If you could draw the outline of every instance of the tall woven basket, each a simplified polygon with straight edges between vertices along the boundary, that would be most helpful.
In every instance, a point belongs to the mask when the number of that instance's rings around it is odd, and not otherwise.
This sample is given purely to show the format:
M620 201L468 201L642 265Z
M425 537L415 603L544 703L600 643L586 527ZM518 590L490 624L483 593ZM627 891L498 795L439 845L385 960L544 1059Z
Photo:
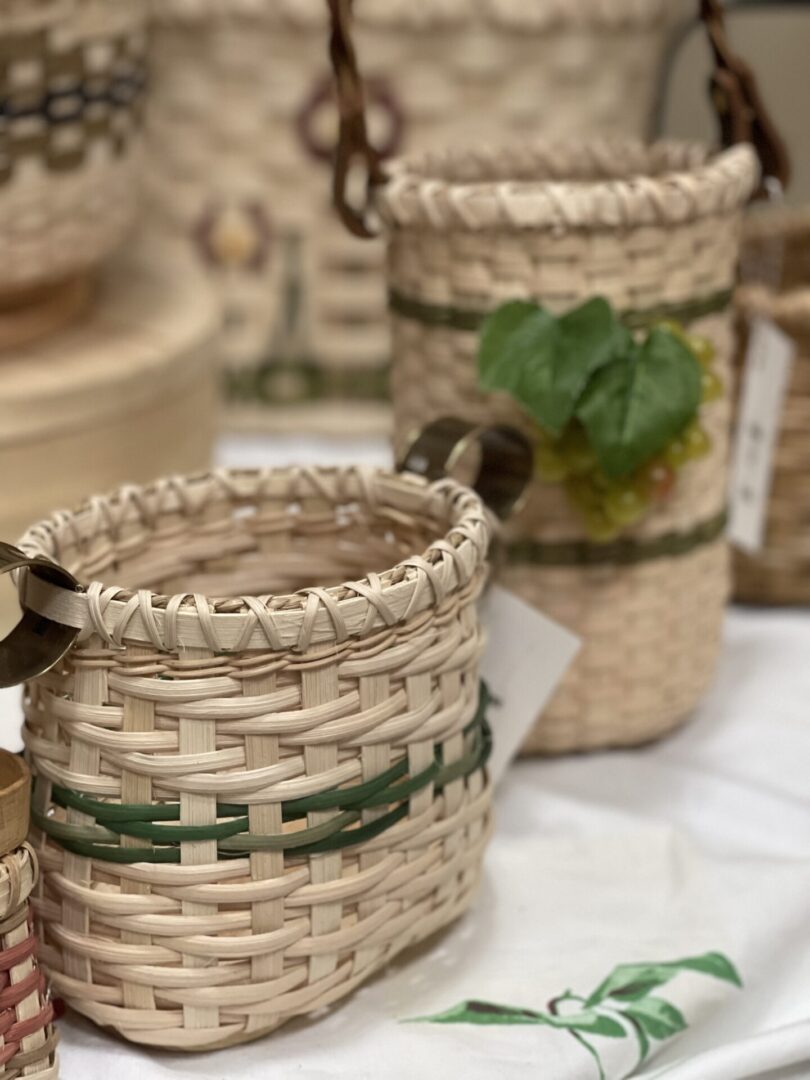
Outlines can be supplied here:
M134 218L141 160L141 115L146 73L146 0L0 0L0 107L4 119L0 133L0 308L31 302L68 303L69 295L58 301L50 294L65 287L66 281L91 270L119 245Z
M810 212L806 209L792 209L753 216L747 226L744 247L745 263L753 272L775 270L774 259L782 265L776 283L740 287L736 295L736 304L743 331L738 359L741 368L747 348L749 327L754 319L765 318L773 322L796 343L796 359L787 393L776 450L763 549L755 555L735 552L735 597L740 600L765 604L810 604L810 434Z
M477 495L455 483L355 469L293 469L265 472L224 472L127 488L31 528L18 550L6 549L3 569L16 569L26 615L0 655L0 672L7 683L40 670L69 649L49 672L27 684L25 739L35 777L34 840L44 873L37 900L46 967L58 993L76 1010L134 1041L176 1050L209 1049L247 1040L340 999L409 945L424 939L464 911L476 886L489 830L488 733L479 700L478 664L482 643L476 603L486 577L490 524Z
M635 331L667 319L711 342L723 394L700 411L712 452L684 469L672 497L612 543L592 543L560 486L536 479L521 513L511 522L502 581L583 637L583 649L525 746L528 752L555 752L643 742L662 734L684 719L705 689L714 670L728 588L728 551L724 533L732 337L731 293L735 279L742 211L757 186L755 150L744 144L717 154L697 145L600 140L562 143L523 141L492 150L481 145L430 152L382 165L363 132L362 88L357 79L346 3L333 0L333 56L344 103L342 138L336 166L336 194L344 220L358 234L368 233L367 220L346 203L342 182L353 163L368 165L374 206L388 231L388 280L393 340L392 386L398 451L425 422L447 414L475 421L498 419L520 426L536 441L540 431L508 395L482 392L478 379L479 334L487 315L506 301L532 298L558 314L594 297L605 297ZM733 61L724 50L716 80L736 78ZM758 137L775 153L765 121Z
M389 429L387 380L389 341L386 329L383 243L361 245L343 232L330 207L329 174L336 132L336 109L323 46L327 20L324 0L157 0L149 123L151 203L157 218L193 247L218 284L228 317L223 349L231 426L355 434ZM446 146L448 140L493 139L505 131L559 134L570 131L642 134L651 111L657 67L672 18L672 3L656 0L356 0L358 44L368 66L370 111L375 135L390 154L414 147Z
M57 1080L56 1034L52 1028L53 1008L38 961L38 943L34 932L29 899L37 884L38 870L36 856L26 840L29 818L30 776L27 768L19 757L0 750L0 1077L11 1080L36 1076L40 1080Z

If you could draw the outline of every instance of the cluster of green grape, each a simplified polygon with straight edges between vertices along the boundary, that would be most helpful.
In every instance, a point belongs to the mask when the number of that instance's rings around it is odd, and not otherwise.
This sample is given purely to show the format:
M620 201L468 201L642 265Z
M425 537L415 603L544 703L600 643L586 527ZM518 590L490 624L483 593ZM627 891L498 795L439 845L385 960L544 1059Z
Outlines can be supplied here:
M706 456L711 451L711 439L696 418L653 459L632 474L619 480L611 479L600 467L583 426L577 421L572 421L558 438L541 431L535 455L535 472L544 481L564 484L568 499L580 514L588 537L595 542L610 542L626 528L638 523L655 504L663 502L670 496L675 485L678 470L688 463ZM678 323L665 322L658 324L685 342L702 367L702 404L721 398L724 390L722 381L712 368L716 352L709 339L686 334Z

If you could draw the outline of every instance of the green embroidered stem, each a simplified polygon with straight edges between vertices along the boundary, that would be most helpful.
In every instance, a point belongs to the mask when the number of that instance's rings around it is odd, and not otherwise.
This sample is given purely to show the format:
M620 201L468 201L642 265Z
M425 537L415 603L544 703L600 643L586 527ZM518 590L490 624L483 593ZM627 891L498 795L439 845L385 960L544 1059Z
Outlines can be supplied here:
M388 295L389 309L396 315L434 327L442 327L465 332L478 332L489 315L489 311L459 308L448 305L439 305L406 296L392 288ZM677 303L657 305L647 309L630 309L620 313L623 322L629 329L642 329L664 320L675 320L686 325L712 314L722 312L729 307L733 293L730 288L701 297Z
M528 539L510 543L506 548L506 562L511 565L524 564L552 567L572 567L612 565L621 566L633 565L662 558L683 556L718 539L724 532L727 522L727 513L725 509L712 518L699 524L687 532L672 532L647 540L637 540L626 538L603 544L580 541L543 542Z
M282 804L283 821L301 820L314 810L339 810L335 817L317 825L272 835L250 834L247 805L218 803L216 816L229 819L205 826L161 824L180 820L180 804L110 804L54 784L52 791L53 802L63 808L76 810L94 819L96 824L80 825L55 819L32 807L32 822L67 850L82 856L114 862L180 862L180 843L216 840L220 857L227 858L253 851L293 851L300 856L338 850L373 839L407 815L409 797L433 783L438 794L448 784L485 766L491 751L491 733L484 713L490 698L482 685L476 717L463 731L470 740L470 748L460 759L444 765L439 747L434 762L416 775L403 780L408 768L406 759L369 781L346 788L339 788ZM360 825L362 810L392 805L393 809L373 821ZM122 846L119 837L123 835L149 840L154 845L151 849Z

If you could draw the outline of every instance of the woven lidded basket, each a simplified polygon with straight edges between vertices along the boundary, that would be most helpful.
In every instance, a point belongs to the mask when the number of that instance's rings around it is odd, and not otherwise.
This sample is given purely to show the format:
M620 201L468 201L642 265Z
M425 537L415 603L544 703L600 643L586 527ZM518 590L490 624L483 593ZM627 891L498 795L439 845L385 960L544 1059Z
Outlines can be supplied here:
M336 130L336 112L323 43L327 22L324 0L157 0L148 129L151 152L148 183L154 214L192 245L216 279L228 316L223 351L229 386L228 422L233 426L355 434L360 430L390 430L387 377L390 350L386 323L383 243L360 245L342 231L330 207L329 175ZM657 69L672 16L672 4L661 0L355 0L358 45L368 67L370 115L375 136L388 153L457 141L497 139L503 132L560 134L571 131L642 134L651 110Z
M28 769L18 756L0 750L0 1077L10 1080L35 1076L44 1080L56 1080L58 1069L56 1054L56 1036L52 1026L53 1008L37 958L38 945L29 908L29 898L36 886L38 873L36 856L25 839L28 830L30 783Z
M146 0L0 0L0 103L4 115L0 145L0 305L43 301L42 291L92 269L119 245L135 215L138 174L141 167L141 114L146 62Z
M748 327L758 316L771 320L795 342L796 357L784 407L773 467L772 487L767 512L764 548L755 555L735 552L735 597L743 601L768 604L810 604L810 405L810 213L805 209L787 209L754 215L747 222L744 246L744 264L754 274L778 272L776 283L741 286L736 295L736 306L744 331L738 356L740 369L747 349Z
M486 574L489 524L477 495L454 483L354 469L289 469L265 472L222 472L125 489L33 527L21 544L26 556L57 560L83 584L79 592L41 567L19 579L27 616L57 630L51 662L80 631L72 648L52 670L27 685L25 740L35 776L34 821L43 879L37 902L45 961L55 988L77 1011L137 1042L191 1051L248 1040L343 997L402 949L428 936L464 911L476 886L489 829L490 788L484 768L490 739L479 706L478 663L482 639L476 605ZM33 671L29 648L10 642L12 660Z
M479 335L487 317L507 301L532 300L558 315L596 297L606 298L630 330L643 331L664 320L676 321L714 355L715 400L700 408L700 421L712 444L709 454L683 468L673 493L611 543L593 543L561 485L536 478L521 513L510 522L503 581L582 637L584 645L562 685L525 745L527 751L556 752L642 742L660 735L682 720L706 689L715 665L728 586L728 550L724 535L732 332L730 304L737 262L742 211L758 184L755 150L745 144L716 154L698 145L663 142L647 146L633 140L522 141L495 148L475 146L429 151L384 164L364 136L363 97L349 32L348 4L334 0L332 54L344 100L342 138L336 161L336 191L343 220L359 235L369 234L368 219L347 203L342 188L352 164L367 164L374 208L387 226L389 299L393 337L392 384L397 450L425 423L448 413L475 422L498 420L520 426L539 444L541 431L509 395L481 390L478 369ZM735 58L725 51L721 25L710 26L719 53L717 81L736 86ZM762 139L778 164L780 146L763 123Z

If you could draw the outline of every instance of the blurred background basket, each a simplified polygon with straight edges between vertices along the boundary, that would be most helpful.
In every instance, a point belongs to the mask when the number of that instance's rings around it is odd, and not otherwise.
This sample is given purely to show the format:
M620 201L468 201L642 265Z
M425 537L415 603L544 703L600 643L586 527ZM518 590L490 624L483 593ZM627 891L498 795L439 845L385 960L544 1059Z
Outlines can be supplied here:
M738 600L764 604L810 604L810 209L793 208L753 215L747 223L743 263L757 277L775 272L778 279L770 284L750 284L739 288L735 300L743 330L737 362L741 371L748 344L748 329L752 320L761 317L771 321L795 341L796 358L784 406L774 462L763 549L754 555L739 551L735 552L735 594Z
M387 372L389 359L382 243L362 245L342 231L330 206L330 168L336 133L336 113L325 47L326 15L322 0L159 0L156 9L152 92L149 121L151 203L157 220L191 243L217 282L227 312L223 356L226 369L230 427L346 434L388 430ZM660 0L356 0L358 47L368 73L369 117L375 141L387 154L468 139L496 140L504 134L642 133L649 120L659 62L675 8Z
M422 940L464 911L477 884L489 830L488 733L479 695L478 663L483 644L476 603L486 578L490 527L478 496L448 480L430 486L418 478L352 468L225 472L125 489L29 530L24 552L59 560L88 587L85 592L67 591L29 573L24 590L29 609L85 629L63 662L27 687L25 740L35 774L34 817L44 878L37 910L43 929L43 957L56 989L77 1011L135 1041L175 1049L208 1049L257 1037L289 1019L337 1001L409 945Z
M4 112L0 135L0 308L43 301L49 290L90 271L118 246L135 217L138 173L142 166L141 120L146 71L146 0L53 0L46 2L0 0L0 100Z

